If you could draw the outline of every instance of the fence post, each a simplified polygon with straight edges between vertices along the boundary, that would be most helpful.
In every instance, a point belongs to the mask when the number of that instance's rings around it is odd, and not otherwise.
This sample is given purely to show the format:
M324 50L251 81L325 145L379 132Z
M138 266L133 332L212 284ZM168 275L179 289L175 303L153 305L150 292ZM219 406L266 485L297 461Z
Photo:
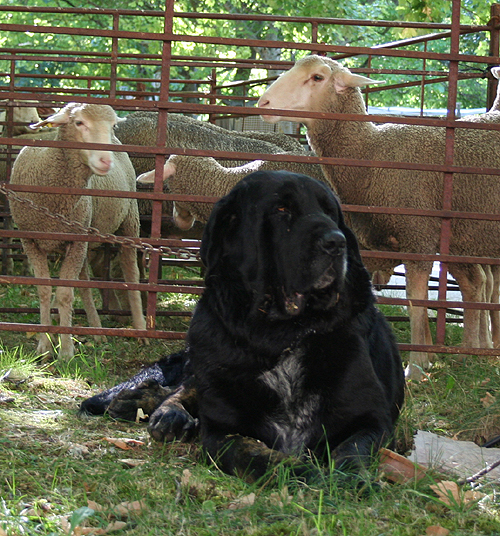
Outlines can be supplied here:
M500 3L493 3L490 8L490 19L488 24L491 28L490 35L490 39L489 56L499 56L500 30ZM488 77L487 94L487 100L486 107L488 111L490 109L496 97L497 92L498 80L491 76Z

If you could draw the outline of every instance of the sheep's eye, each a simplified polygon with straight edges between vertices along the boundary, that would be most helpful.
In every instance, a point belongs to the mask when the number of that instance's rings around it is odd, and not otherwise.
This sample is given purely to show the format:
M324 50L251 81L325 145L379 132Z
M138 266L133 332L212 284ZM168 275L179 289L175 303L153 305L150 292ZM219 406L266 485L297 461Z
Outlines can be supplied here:
M317 74L313 76L313 80L316 81L321 81L325 78L322 76Z
M84 124L83 121L79 120L77 120L76 122L75 120L75 125L78 126L82 126Z

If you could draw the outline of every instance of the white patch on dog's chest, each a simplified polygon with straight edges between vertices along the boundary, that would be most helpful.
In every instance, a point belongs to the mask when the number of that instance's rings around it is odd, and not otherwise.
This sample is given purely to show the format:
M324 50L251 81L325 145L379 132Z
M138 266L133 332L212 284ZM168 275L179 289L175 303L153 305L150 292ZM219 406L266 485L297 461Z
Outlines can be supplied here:
M286 453L299 454L312 435L319 408L319 395L306 392L304 388L304 370L302 362L303 351L296 350L281 359L275 367L263 373L260 377L264 384L275 392L279 400L279 404L269 416L267 422L276 435L275 444L270 446Z

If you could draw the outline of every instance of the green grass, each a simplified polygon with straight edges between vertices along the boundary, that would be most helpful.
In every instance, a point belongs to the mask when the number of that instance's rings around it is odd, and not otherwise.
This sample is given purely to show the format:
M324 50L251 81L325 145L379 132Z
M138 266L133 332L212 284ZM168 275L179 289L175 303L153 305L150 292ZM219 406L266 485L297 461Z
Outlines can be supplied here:
M68 363L55 360L37 361L34 356L35 338L27 338L25 333L1 332L0 377L11 370L8 377L0 383L0 527L8 536L65 534L64 527L85 525L103 531L118 520L126 525L111 533L132 535L239 536L310 536L314 535L421 536L431 524L449 529L452 535L500 535L500 486L486 485L481 489L491 498L469 506L444 504L430 488L438 475L433 474L418 483L392 484L377 476L376 465L371 472L379 485L359 492L330 475L318 485L308 486L294 480L281 468L273 475L252 486L224 474L208 462L196 443L161 445L150 440L145 425L112 421L108 418L79 418L76 410L83 399L134 374L140 367L179 347L181 342L153 341L147 347L132 339L110 337L104 345L96 345L92 339L81 339L78 353ZM397 428L396 441L398 450L405 454L411 447L415 430L426 430L457 439L483 441L500 434L500 407L496 399L487 408L482 400L489 393L494 396L500 392L500 368L497 360L484 357L442 356L421 383L408 383L406 403ZM17 298L12 289L0 289L14 302L33 300L31 289L17 289ZM133 439L144 443L130 450L122 450L104 438ZM140 501L139 510L117 514L115 507L121 503ZM403 322L395 326L398 338L406 341L409 324ZM161 296L166 308L172 300L183 300L187 297ZM88 508L96 502L102 509Z

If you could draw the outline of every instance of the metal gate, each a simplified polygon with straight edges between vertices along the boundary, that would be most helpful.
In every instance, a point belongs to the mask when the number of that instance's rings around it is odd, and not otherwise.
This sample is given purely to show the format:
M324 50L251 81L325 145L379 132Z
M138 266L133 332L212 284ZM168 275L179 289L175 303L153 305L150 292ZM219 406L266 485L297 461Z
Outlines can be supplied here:
M195 201L212 203L217 199L207 196L163 194L161 172L166 156L177 154L245 160L260 159L410 169L431 169L444 173L443 207L441 211L344 205L344 211L431 216L442 220L441 251L435 255L381 251L362 251L364 258L440 261L442 267L438 281L438 299L409 304L405 298L378 297L381 304L424 306L437 309L436 345L417 347L402 343L401 349L464 354L496 355L499 350L449 347L444 344L447 312L451 308L500 309L499 304L452 302L446 299L447 286L446 263L453 262L500 265L500 258L456 257L448 253L452 218L470 218L499 221L500 214L460 214L451 210L452 175L459 170L454 164L433 165L359 161L340 163L338 159L214 151L165 146L168 113L196 114L213 122L226 118L251 118L260 115L254 106L257 96L278 72L290 68L295 56L312 52L351 62L353 71L367 75L382 75L395 79L394 83L366 90L366 102L370 103L377 91L400 92L418 88L420 117L381 115L375 121L447 127L446 162L453 162L453 147L459 84L471 80L486 79L484 105L488 109L496 94L496 82L487 68L500 64L499 52L500 4L492 4L490 23L484 26L460 25L460 0L451 2L451 24L440 24L232 14L182 13L174 11L174 1L167 1L163 11L137 11L114 9L77 9L8 7L0 6L0 31L7 36L22 32L27 38L21 47L0 47L0 101L6 113L0 151L5 170L2 185L11 195L29 189L7 184L12 162L19 149L19 140L12 136L13 108L34 105L58 108L71 101L109 104L121 115L140 110L159 112L156 146L122 145L119 150L153 158L157 176L153 190L119 195L152 202L151 216L147 220L150 235L128 242L147 254L147 270L140 283L132 286L110 276L90 281L38 280L30 276L9 274L8 263L22 259L19 237L51 238L42 230L25 234L13 228L6 201L0 213L4 224L1 230L2 274L0 281L3 285L58 285L107 289L136 289L146 292L147 330L74 326L70 329L19 322L0 322L0 330L106 335L163 339L183 339L185 332L158 328L158 319L163 316L190 315L189 311L164 309L157 304L160 293L199 295L203 291L200 277L181 281L163 277L162 265L200 267L197 255L200 240L162 235L162 221L171 216L162 213L163 201ZM238 38L238 29L243 20L282 26L298 24L309 29L310 39L302 42ZM350 45L322 43L325 28L353 27L366 29L366 41ZM425 89L437 84L445 85L448 114L440 118L426 118ZM234 38L186 31L187 23L199 19L209 20L233 30ZM374 42L369 28L386 28L388 34L401 28L418 29L421 35L407 39L390 40L385 44ZM488 55L475 56L461 53L460 39L468 35L476 35L489 42ZM72 231L64 237L108 244L108 257L120 239ZM67 36L66 45L43 50L37 43L41 35ZM181 55L176 47L179 43L208 45L206 55ZM117 192L52 188L53 195L81 194L117 196ZM235 83L224 81L224 73L237 70L257 72L257 76ZM280 59L260 59L247 54L252 49L281 51ZM140 19L156 31L131 31L125 22ZM26 307L6 308L0 303L0 321L6 313L37 311ZM193 66L211 73L201 80L189 76ZM56 142L45 140L24 140L23 145L54 146ZM400 58L400 69L384 67L384 58ZM433 52L432 43L448 42L448 52ZM37 19L42 14L52 22L49 26L37 24ZM82 18L78 26L64 24L68 18ZM499 130L498 126L477 124L469 127ZM104 296L101 312L121 314L109 309ZM460 68L465 63L475 65L475 71ZM93 47L88 37L98 38L99 45ZM174 68L177 73L186 72L186 77L172 77ZM298 129L292 134L303 138L303 132ZM461 172L470 173L478 170L460 168ZM446 64L447 68L436 69L435 64ZM67 143L67 147L81 147L81 144ZM495 176L500 170L487 170ZM47 65L45 72L36 66ZM82 64L88 67L82 75ZM18 22L11 22L13 13Z

